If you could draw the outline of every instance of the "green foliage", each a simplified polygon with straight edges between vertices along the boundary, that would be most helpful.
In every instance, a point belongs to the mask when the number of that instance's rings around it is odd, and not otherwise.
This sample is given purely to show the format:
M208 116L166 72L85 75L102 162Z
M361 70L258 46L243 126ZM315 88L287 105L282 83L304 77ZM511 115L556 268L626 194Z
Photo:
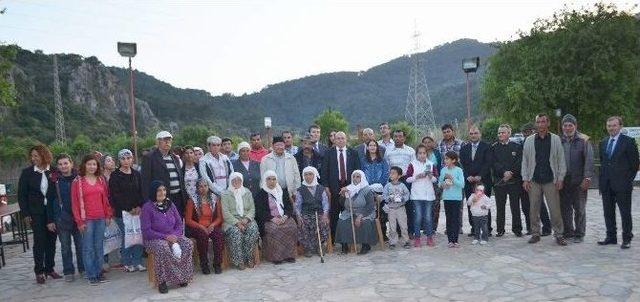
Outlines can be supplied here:
M517 125L532 121L537 112L545 112L553 116L554 109L561 108L563 114L570 113L577 117L580 131L597 138L604 134L604 121L610 115L623 115L626 124L637 124L640 120L640 78L637 73L640 68L640 21L628 12L618 11L614 5L596 4L592 10L561 11L549 19L537 21L530 32L521 34L521 39L500 44L498 53L492 57L482 86L483 96L481 107L486 112L502 121Z
M16 99L16 92L13 85L8 79L10 71L13 65L12 61L13 61L15 57L18 49L14 46L9 46L7 47L1 47L0 50L0 105L7 106L14 106L17 104Z
M206 146L206 139L212 135L216 135L216 132L214 130L202 125L190 125L192 126L187 126L180 130L180 131L176 136L174 140L174 145L179 146L187 146L185 145L199 146L203 147Z
M419 139L415 130L407 121L399 121L389 125L392 132L392 138L393 136L393 131L398 130L403 130L406 134L406 140L405 140L407 145L413 145L417 143Z
M39 142L29 137L15 137L0 135L0 161L4 164L11 164L23 162L27 159L27 152L31 147Z
M340 131L348 133L349 125L343 114L339 111L331 109L325 110L319 115L314 119L314 123L320 126L322 132L323 138L320 139L326 143L328 140L328 135L330 131Z
M499 119L493 118L490 118L483 120L479 127L482 134L482 139L487 142L492 143L497 141L497 134L499 126L502 124ZM516 127L511 132L519 132Z

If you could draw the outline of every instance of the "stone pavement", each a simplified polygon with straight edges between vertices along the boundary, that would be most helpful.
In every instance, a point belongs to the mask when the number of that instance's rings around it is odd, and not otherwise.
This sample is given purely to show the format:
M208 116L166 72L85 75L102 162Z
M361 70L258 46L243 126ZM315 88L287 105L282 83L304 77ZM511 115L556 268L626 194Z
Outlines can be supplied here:
M193 282L187 288L173 289L163 296L148 284L146 273L126 273L112 271L107 275L112 282L94 287L89 286L83 279L70 284L60 280L49 280L42 286L35 284L32 272L32 255L28 252L8 260L7 266L0 269L0 301L153 301L157 300L180 301L381 301L541 301L558 300L581 301L640 301L640 245L637 239L629 250L622 250L617 246L600 247L595 243L605 235L601 202L597 191L591 189L587 209L587 233L584 243L558 247L550 235L534 245L527 244L528 237L517 238L509 232L502 238L491 237L489 246L472 246L468 236L461 237L461 249L446 248L446 236L442 235L444 221L440 222L437 248L376 250L365 256L330 254L322 265L318 258L298 258L298 263L276 266L267 262L246 271L226 270L220 275L205 276L197 273ZM640 189L634 191L634 223L638 232L640 208ZM507 212L507 230L510 230L510 218ZM61 260L56 269L61 272ZM465 219L465 231L469 230Z

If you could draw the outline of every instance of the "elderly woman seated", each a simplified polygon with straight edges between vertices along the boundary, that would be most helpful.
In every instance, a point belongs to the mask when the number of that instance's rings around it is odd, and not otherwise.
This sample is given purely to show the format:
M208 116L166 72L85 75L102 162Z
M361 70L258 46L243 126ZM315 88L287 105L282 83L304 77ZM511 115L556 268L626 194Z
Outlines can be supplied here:
M346 187L342 188L340 194L346 197L342 201L344 209L340 214L336 229L336 237L335 241L342 244L342 253L348 253L348 244L354 244L353 228L351 227L355 225L355 244L362 244L362 248L358 254L362 255L368 253L373 245L377 243L375 224L375 207L374 192L370 189L365 174L360 170L356 170L351 174L352 183Z
M213 267L216 274L222 273L221 264L222 260L223 240L222 225L223 219L221 202L218 202L218 198L209 190L208 183L204 178L197 181L195 199L189 199L186 206L185 215L186 232L188 237L195 238L202 272L206 275L210 273L208 253L209 245L209 239L211 239L214 250L214 260Z
M303 177L302 186L297 189L295 196L295 210L299 226L299 237L304 250L305 257L311 257L316 251L319 255L318 239L317 237L318 233L322 242L326 242L329 231L329 211L330 207L328 197L324 187L318 183L319 175L315 167L309 166L304 168L302 173Z
M297 225L293 218L293 209L288 192L284 191L278 183L277 174L271 170L267 170L262 177L261 189L256 196L256 219L258 223L264 246L265 258L275 264L280 264L284 261L289 262L295 262L296 248L298 239L297 234Z
M251 268L255 265L253 254L254 249L259 238L259 232L258 227L254 219L255 215L255 207L253 198L250 190L243 186L243 175L237 172L230 174L230 181L229 188L223 192L221 197L223 209L223 228L232 264L240 270L245 270L245 265Z
M148 251L154 255L154 266L159 293L168 293L168 284L185 287L192 278L193 274L192 251L193 247L191 241L182 235L183 229L183 225L182 220L175 205L167 197L167 187L160 181L153 181L150 186L149 200L142 206L141 225L145 245Z

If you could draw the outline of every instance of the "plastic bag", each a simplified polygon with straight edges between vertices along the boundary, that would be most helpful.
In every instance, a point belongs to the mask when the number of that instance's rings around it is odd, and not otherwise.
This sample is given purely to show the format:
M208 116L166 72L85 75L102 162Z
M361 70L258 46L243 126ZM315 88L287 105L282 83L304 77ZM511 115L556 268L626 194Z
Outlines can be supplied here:
M124 236L125 242L124 247L128 248L135 245L143 245L143 240L141 228L140 215L132 215L126 211L122 211L122 216L124 227Z
M121 248L122 237L122 233L114 220L105 228L103 246L104 252L104 256L115 250Z

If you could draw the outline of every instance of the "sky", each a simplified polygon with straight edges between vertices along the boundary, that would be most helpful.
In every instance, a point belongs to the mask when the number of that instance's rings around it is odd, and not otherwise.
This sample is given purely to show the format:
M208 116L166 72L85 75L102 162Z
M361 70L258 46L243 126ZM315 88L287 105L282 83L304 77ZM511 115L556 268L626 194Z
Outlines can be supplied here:
M425 51L441 44L463 38L470 38L485 42L503 41L517 38L518 31L527 31L537 18L547 18L565 6L572 8L592 5L594 1L541 0L445 1L314 1L310 0L214 1L140 1L0 0L0 8L6 8L6 13L0 16L0 42L15 44L30 50L40 49L46 53L75 53L84 56L95 56L107 66L127 67L127 59L117 54L117 41L137 43L138 54L133 60L133 67L177 87L203 89L215 95L229 92L238 95L255 92L270 84L326 72L364 70L415 51L415 42L412 37L415 30L421 32L418 51ZM630 9L638 0L611 1L624 9Z

